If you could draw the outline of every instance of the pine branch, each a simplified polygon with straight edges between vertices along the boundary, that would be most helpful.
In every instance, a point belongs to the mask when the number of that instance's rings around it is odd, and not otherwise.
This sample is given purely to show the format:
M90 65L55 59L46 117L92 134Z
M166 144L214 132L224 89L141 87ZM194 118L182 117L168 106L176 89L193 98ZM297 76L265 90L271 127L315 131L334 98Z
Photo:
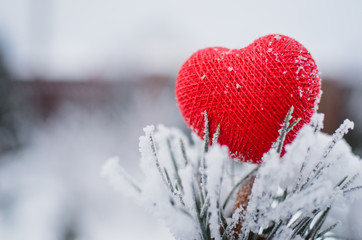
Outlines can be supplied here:
M274 236L279 228L282 224L284 222L280 221L279 222L279 223L275 225L274 226L270 233L268 235L266 239L267 240L271 240Z
M246 173L242 168L240 173L235 174L240 178L232 187L230 191L221 197L221 188L224 182L234 182L234 169L231 169L232 174L225 171L225 162L221 165L212 165L213 155L214 147L219 147L217 143L222 126L218 125L216 131L212 137L212 145L210 145L210 125L207 112L204 112L205 126L203 144L185 145L182 139L172 133L162 134L154 136L152 131L146 133L146 138L142 139L144 151L142 157L148 161L153 161L156 168L167 190L164 197L168 197L172 204L171 206L190 216L193 223L197 227L196 238L200 240L212 240L221 238L223 240L280 239L280 236L297 237L307 240L324 239L336 227L337 223L324 228L324 225L336 195L341 193L345 194L362 189L362 186L352 186L358 175L346 176L335 185L326 190L327 196L312 196L319 186L326 186L323 178L329 170L334 168L335 162L340 160L344 155L330 154L338 142L353 126L350 121L345 121L332 137L326 148L320 150L311 144L301 156L304 163L296 161L300 166L299 170L291 170L300 175L293 177L291 183L285 182L286 178L275 176L280 173L271 173L270 169L281 169L283 174L287 169L283 169L283 162L290 155L280 157L287 134L298 124L300 118L291 123L293 108L292 106L286 116L277 141L273 145L273 150L280 154L267 154L264 163ZM241 206L228 216L225 210L233 197L236 190L253 175L257 175L252 192L249 198L249 206ZM318 122L305 136L316 137L322 125ZM294 201L304 197L308 207L294 205ZM130 185L134 187L139 193L143 190L132 181L128 181ZM217 172L218 179L209 176L222 166L221 172ZM166 159L171 162L169 169L161 165ZM315 151L319 153L318 158L314 158ZM220 150L216 153L227 154ZM174 144L175 138L180 140ZM197 159L191 158L197 155ZM200 145L200 149L195 147ZM289 209L284 211L284 207ZM161 141L160 136L164 137ZM228 158L231 164L232 160Z
M169 184L167 182L161 168L159 161L158 155L156 149L155 143L153 137L153 136L151 133L149 136L150 145L152 150L153 157L156 165L156 167L158 171L161 176L161 178L165 185L168 187Z
M276 143L277 143L277 153L281 154L282 149L285 139L285 138L287 134L300 120L299 118L290 125L289 122L292 117L292 114L294 110L294 109L293 105L288 112L285 118L281 132L279 137Z
M332 140L326 150L323 156L324 160L327 157L336 144L336 143L342 139L345 134L347 134L350 129L353 129L354 125L350 120L346 119L335 132L332 136Z
M182 181L179 175L179 172L177 163L175 159L175 157L173 151L171 147L171 143L169 138L167 138L167 144L171 159L174 167L175 173L176 178L179 185L180 185L181 191L182 193L183 191Z
M325 221L328 214L330 210L330 207L328 207L328 208L324 210L321 214L321 215L313 226L312 229L311 228L309 232L305 237L306 240L312 239L315 239L315 237L318 233L319 230L322 226Z
M215 134L213 136L212 142L213 146L215 143L216 145L219 137L220 131L220 124L218 124Z
M207 113L205 110L204 115L205 120L204 133L204 151L201 160L200 171L201 175L201 179L200 183L202 200L203 205L206 200L206 194L207 196L206 187L206 176L205 171L206 167L205 160L205 156L208 151L209 145L209 123Z
M349 178L351 179L347 181L341 188L341 190L345 190L346 188L352 184L359 175L360 174L356 174L351 178ZM348 178L347 176L341 181L342 182L337 185L339 186L343 185L341 184Z
M185 166L189 165L188 164L188 158L186 153L185 146L183 142L182 138L180 138L180 146L182 155L184 160Z
M323 237L323 236L334 229L338 224L339 223L335 223L333 224L324 230L317 234L316 239Z
M167 188L171 194L171 196L175 196L178 197L180 204L181 202L182 207L182 211L188 214L189 215L188 210L187 212L186 206L183 199L182 195L176 191L175 190L169 176L167 169L165 167L163 173L162 171L158 156L154 139L152 134L150 134L149 137L150 144L155 163L162 180Z
M204 128L204 153L207 153L209 148L210 136L210 132L208 116L206 110L204 112L204 119L205 123Z

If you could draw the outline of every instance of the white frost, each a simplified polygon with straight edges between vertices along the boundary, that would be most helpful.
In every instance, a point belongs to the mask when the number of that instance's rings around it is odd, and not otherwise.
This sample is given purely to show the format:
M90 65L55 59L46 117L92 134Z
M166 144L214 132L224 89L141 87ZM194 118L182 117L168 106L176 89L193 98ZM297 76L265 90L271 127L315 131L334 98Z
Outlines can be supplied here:
M292 144L286 146L287 153L281 158L273 149L263 157L263 163L259 171L253 187L251 199L247 209L246 220L243 226L246 229L257 231L259 227L267 227L271 222L277 219L287 219L293 216L296 212L300 211L301 217L309 217L314 209L323 209L343 201L344 197L343 191L336 187L339 182L346 176L351 177L362 172L362 165L358 158L351 153L350 148L344 141L340 141L345 133L354 126L351 121L346 120L332 137L314 130L312 126L304 126ZM277 192L279 187L287 190L289 194L285 201L273 207L273 200L271 197ZM312 123L319 130L321 122L322 116L314 116ZM255 223L255 216L259 216L258 221Z
M277 40L280 40L281 38L281 36L280 35L276 35L273 37Z
M130 175L121 167L119 157L112 157L103 165L101 173L102 177L104 177L108 179L109 183L113 186L115 190L120 191L124 194L131 197L135 197L137 199L140 193L141 192L137 191L136 186L133 186L134 182L134 181Z
M219 212L220 196L222 184L224 173L224 166L228 157L228 150L226 146L222 147L216 145L205 155L207 165L206 172L207 177L208 175L206 186L208 194L208 198L210 203L209 209L208 210L210 214L210 218L209 220L210 224L211 236L217 240L221 240L220 229L219 216Z
M249 164L231 163L228 153L228 149L217 144L210 146L208 152L204 155L203 148L203 142L194 134L192 135L193 145L179 130L167 128L161 125L157 127L149 126L145 128L145 136L140 137L141 167L145 176L145 181L139 185L142 191L138 192L133 188L134 195L142 205L156 216L164 220L176 239L203 239L203 231L199 219L200 215L207 216L206 223L210 230L210 238L218 240L222 239L220 231L220 214L222 213L231 227L236 225L240 218L243 218L242 232L252 231L257 232L262 228L268 228L272 222L283 222L275 234L275 239L289 239L293 234L290 225L303 218L312 217L314 209L322 209L333 207L324 225L329 226L341 220L352 224L339 224L335 231L347 236L346 232L353 233L362 223L359 214L352 214L361 210L362 204L355 204L362 199L360 191L347 191L356 186L362 185L362 179L358 174L362 173L362 165L360 159L352 154L349 147L342 139L343 135L353 128L353 123L347 119L332 137L318 131L323 127L323 114L315 114L312 118L311 124L303 127L293 142L285 147L286 153L281 158L273 146L263 157L263 162L257 172L249 203L246 209L240 209L233 213L231 209L235 195L231 199L223 211L222 206L229 192L236 182L248 175L253 167ZM123 183L133 183L120 166L117 158L111 158L104 166L103 173L115 187L123 192L131 192ZM199 213L195 199L205 193L205 200ZM275 200L277 196L281 196L285 190L288 194L285 199L279 202ZM205 174L205 184L200 186L200 172ZM346 175L348 184L336 186ZM200 170L200 161L205 160L205 168ZM352 237L360 233L348 234ZM298 235L292 239L302 239ZM232 236L232 230L226 233ZM205 187L205 192L198 189ZM359 209L352 209L353 206Z

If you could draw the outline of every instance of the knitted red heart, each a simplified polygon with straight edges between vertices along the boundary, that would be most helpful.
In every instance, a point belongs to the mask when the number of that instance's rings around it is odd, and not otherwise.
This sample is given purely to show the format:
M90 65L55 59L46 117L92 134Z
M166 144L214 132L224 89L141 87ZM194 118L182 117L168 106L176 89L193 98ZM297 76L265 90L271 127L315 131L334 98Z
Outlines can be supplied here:
M319 73L315 62L307 49L295 40L283 35L267 35L256 40L245 48L232 50L220 47L207 48L197 51L184 63L179 72L176 84L176 98L182 115L186 122L199 136L203 138L204 122L203 113L206 109L210 123L210 134L215 133L218 123L221 127L218 143L228 146L232 157L236 158L241 161L249 161L255 163L260 163L264 153L268 151L277 138L285 117L289 109L294 105L293 120L300 118L302 119L286 137L285 144L290 143L295 137L298 131L305 123L309 123L318 103L320 92L320 82Z

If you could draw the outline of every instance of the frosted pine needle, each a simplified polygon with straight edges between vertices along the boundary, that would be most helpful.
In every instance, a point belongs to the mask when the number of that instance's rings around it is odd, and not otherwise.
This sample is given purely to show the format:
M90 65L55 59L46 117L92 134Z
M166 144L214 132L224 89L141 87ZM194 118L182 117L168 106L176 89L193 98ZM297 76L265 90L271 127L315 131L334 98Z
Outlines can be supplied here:
M323 116L314 115L311 125L304 126L292 144L285 146L286 153L281 157L280 155L285 137L298 121L291 122L293 108L288 113L278 139L268 153L264 154L263 162L259 167L244 163L231 162L227 148L219 145L216 140L223 126L218 126L216 133L210 137L208 118L205 111L205 132L204 142L195 137L193 145L178 129L170 129L160 126L156 129L152 126L145 128L145 136L140 137L141 165L146 181L137 183L111 159L104 167L107 176L118 190L125 189L124 181L138 194L132 195L157 216L164 220L176 239L218 240L265 239L324 239L334 236L334 231L340 231L341 226L333 212L334 207L347 201L349 195L360 191L362 187L360 175L362 171L361 160L352 154L348 145L342 141L343 137L354 124L347 119L333 136L326 136L320 132ZM247 206L231 210L234 204L236 190L252 175L256 175ZM212 138L212 146L208 145ZM232 165L232 170L228 169Z

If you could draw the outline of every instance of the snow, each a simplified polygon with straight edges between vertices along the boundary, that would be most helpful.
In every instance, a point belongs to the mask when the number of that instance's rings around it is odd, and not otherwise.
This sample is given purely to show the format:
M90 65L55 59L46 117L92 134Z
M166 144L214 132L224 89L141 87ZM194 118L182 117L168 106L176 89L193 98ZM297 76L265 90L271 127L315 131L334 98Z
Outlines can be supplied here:
M304 92L302 87L299 87L298 85L299 95L301 99L303 96L303 92Z
M303 66L299 66L296 72L296 74L299 74L300 71L305 69L304 68Z
M334 204L342 202L344 196L343 191L335 187L339 181L346 176L352 177L356 174L361 173L362 169L361 161L350 152L350 148L344 141L340 141L343 136L353 124L347 119L336 132L333 136L328 136L319 132L315 132L312 127L306 126L302 129L292 144L286 147L287 152L281 159L272 149L268 154L264 155L264 161L259 171L254 184L252 196L247 210L246 221L243 227L256 231L258 226L267 227L272 220L279 219L287 219L300 210L302 215L309 216L313 210L317 208L324 209ZM295 193L274 208L271 208L273 200L268 197L273 195L279 186ZM254 222L254 216L259 215L258 222ZM317 169L322 169L320 175L316 175ZM308 184L308 179L314 179L313 181ZM340 160L343 155L343 161ZM361 223L361 220L355 220ZM277 175L273 174L278 171ZM268 188L264 187L268 184Z
M119 157L111 157L103 167L102 169L101 176L107 178L109 181L110 185L111 185L116 189L114 190L122 191L124 194L130 196L128 197L134 196L135 199L139 198L140 190L138 186L134 186L135 180L133 180L131 176L121 167Z
M280 40L281 38L281 36L280 35L276 35L273 37L277 40Z
M185 144L186 149L187 147L188 141L178 129L168 129L162 126L157 127L159 131L154 133L155 128L153 126L149 126L144 129L145 132L145 136L140 137L141 167L146 177L144 182L141 186L144 197L142 199L143 205L152 213L165 220L166 225L171 226L172 234L178 239L194 239L197 233L196 231L191 231L195 226L191 220L189 215L187 215L180 209L188 208L192 208L192 202L184 202L187 204L185 208L177 197L170 192L169 186L165 179L166 178L163 172L158 170L167 169L172 180L176 172L175 171L172 166L172 162L166 141L169 139L174 144L179 144L180 138ZM152 137L157 147L157 160L156 157L155 152L150 141ZM193 193L185 191L185 197L183 201L191 199L188 195ZM178 159L177 163L181 169L183 161L179 157L175 158ZM173 204L176 204L177 208L173 208ZM156 161L160 162L158 167ZM189 229L190 231L185 231L185 229ZM186 175L187 170L185 170Z
M210 224L211 236L216 240L221 240L219 218L219 211L218 206L223 203L220 203L220 197L222 184L224 173L225 164L228 158L228 148L225 146L221 148L218 144L216 147L211 148L209 152L205 155L207 166L206 171L206 175L208 176L207 180L206 187L208 193L208 197L210 204L208 210L210 214Z
M199 233L196 222L195 207L193 189L195 169L197 162L195 159L199 159L203 154L195 146L202 147L202 142L198 139L193 139L200 143L191 147L187 138L178 129L169 129L159 125L156 132L154 126L149 126L144 129L145 135L140 137L141 167L145 176L145 181L140 184L142 191L142 195L137 199L141 199L142 205L156 216L164 220L169 227L176 239L196 239ZM209 194L208 199L210 206L206 209L211 214L210 220L213 224L211 230L213 235L216 239L220 239L218 220L219 216L217 209L219 202L223 172L223 165L228 157L227 148L216 145L218 147L212 147L205 157L207 164L205 174L213 177L206 180L205 186L206 190ZM181 188L179 193L182 194L182 201L179 201L177 194L173 195L164 173L158 169L166 169L171 179L171 187L175 188L176 173L182 181L178 183ZM172 163L169 146L167 141L169 141L179 170L176 172ZM113 165L116 160L113 158L106 163L104 168L108 169L112 165L118 169L119 166ZM187 153L187 160L181 150L180 141L182 141ZM118 185L115 185L118 190L122 188L124 182L122 178ZM106 174L110 180L114 179L113 174ZM153 145L151 139L153 139L156 150L152 147ZM185 215L184 210L190 213Z
M200 174L205 174L205 203L201 209L201 216L206 210L209 214L208 224L212 238L221 240L220 227L220 210L232 228L241 217L240 213L245 213L243 220L243 232L251 231L257 232L262 228L266 228L273 222L281 221L282 225L275 234L277 239L283 239L293 234L290 227L293 223L307 217L314 217L313 210L318 209L322 210L332 207L324 226L330 226L337 222L342 221L333 231L347 235L352 238L360 238L361 231L351 231L362 224L361 220L356 212L361 211L359 202L362 198L361 190L348 191L356 186L362 185L362 180L359 174L362 173L362 164L359 158L351 153L350 147L341 139L353 126L352 121L346 120L332 137L318 131L323 127L323 115L317 114L313 116L311 124L304 126L292 144L286 146L286 154L281 158L274 147L263 156L263 162L258 170L247 209L237 209L233 214L230 210L231 200L224 211L220 208L226 197L225 192L230 191L234 181L243 178L251 169L251 164L229 165L230 160L227 148L214 143L207 153L203 154L203 142L193 133L193 145L184 134L173 128L169 129L161 125L156 128L151 126L145 128L145 135L140 137L141 167L146 177L141 185L142 191L141 203L156 216L164 220L176 239L201 239L202 234L198 224L198 215L196 210L194 189L198 181L194 178L198 172L198 159L205 157L205 165ZM284 201L276 202L275 197L283 194L285 189L288 193ZM170 177L170 182L164 180L164 173L158 169L167 169ZM182 186L175 195L171 188L176 186L176 182ZM174 156L178 170L171 163L170 149ZM180 139L184 143L185 153L181 151ZM343 185L337 184L347 176ZM111 166L115 159L111 159L107 166ZM235 172L231 174L230 165ZM152 138L156 147L153 149ZM159 162L157 166L156 154ZM295 239L302 239L296 235ZM358 208L353 211L352 207Z

